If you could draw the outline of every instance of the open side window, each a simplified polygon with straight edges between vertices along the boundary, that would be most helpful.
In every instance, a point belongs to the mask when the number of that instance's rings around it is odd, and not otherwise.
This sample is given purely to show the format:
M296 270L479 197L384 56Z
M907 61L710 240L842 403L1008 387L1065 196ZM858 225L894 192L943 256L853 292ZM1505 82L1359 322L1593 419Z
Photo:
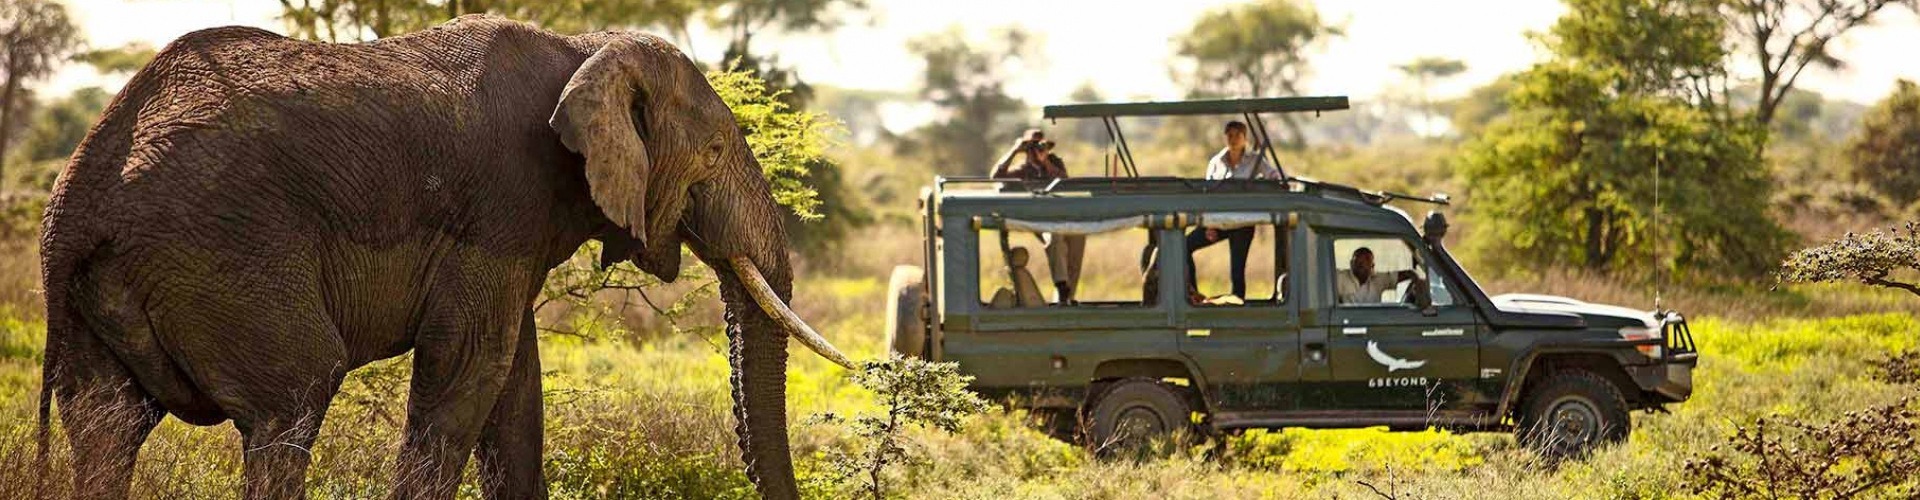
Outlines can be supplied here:
M1062 228L1075 231L1045 232L1019 229L983 228L978 233L979 282L980 302L986 310L1049 308L1121 308L1154 306L1154 296L1145 288L1150 285L1141 265L1143 252L1150 247L1150 230L1138 225L1117 228L1093 227L1101 232L1062 224ZM1073 303L1061 304L1062 282L1073 291Z
M1292 267L1289 260L1292 236L1287 226L1286 214L1223 212L1198 214L1200 223L1183 231L1193 263L1193 274L1187 279L1201 298L1192 305L1202 308L1244 306L1256 307L1284 305L1287 300L1288 278ZM1233 266L1236 238L1243 238L1247 247L1244 268L1244 298L1233 293L1234 270ZM1210 228L1215 241L1210 243L1205 242ZM1195 252L1196 245L1204 245Z

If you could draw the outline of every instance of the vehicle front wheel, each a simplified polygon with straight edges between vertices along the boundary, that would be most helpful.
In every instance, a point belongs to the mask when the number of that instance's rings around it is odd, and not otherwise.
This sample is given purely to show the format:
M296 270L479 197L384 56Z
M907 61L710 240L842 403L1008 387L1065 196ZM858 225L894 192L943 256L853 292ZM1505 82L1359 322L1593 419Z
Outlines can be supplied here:
M1605 378L1590 371L1576 369L1553 373L1529 390L1525 397L1516 432L1516 439L1520 445L1552 460L1584 457L1600 445L1624 442L1628 438L1631 422L1625 401L1617 387Z
M1118 381L1102 393L1091 409L1091 445L1097 453L1139 453L1149 450L1155 439L1171 435L1177 438L1192 435L1191 408L1175 387L1156 380L1140 378Z

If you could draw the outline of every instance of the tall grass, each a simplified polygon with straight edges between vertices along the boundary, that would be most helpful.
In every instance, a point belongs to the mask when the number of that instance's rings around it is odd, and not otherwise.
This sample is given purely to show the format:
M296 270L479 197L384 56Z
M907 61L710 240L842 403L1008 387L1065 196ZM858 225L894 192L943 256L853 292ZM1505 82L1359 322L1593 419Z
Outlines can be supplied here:
M1735 423L1766 415L1816 419L1893 400L1915 389L1868 378L1865 364L1887 352L1913 348L1920 320L1898 313L1809 320L1698 319L1695 331L1704 353L1695 399L1666 414L1638 415L1632 441L1584 460L1549 468L1500 434L1394 433L1382 429L1257 431L1226 437L1225 454L1209 457L1210 443L1177 451L1169 458L1140 462L1096 459L1080 448L1048 438L1019 411L997 411L971 420L961 434L912 433L909 441L931 461L928 467L892 473L899 491L922 498L1316 498L1372 495L1360 482L1395 488L1406 498L1657 498L1673 496L1680 462L1724 440ZM550 336L542 343L547 413L546 470L554 498L744 498L752 495L735 450L726 388L727 366L718 334L688 332L635 343L583 341L570 336ZM385 495L403 410L408 357L401 357L357 371L328 415L307 483L318 498L357 498ZM224 497L239 491L239 439L230 425L196 428L169 419L145 445L136 477L136 495L143 498ZM18 492L31 485L31 428L42 327L37 319L0 321L0 492ZM858 359L882 354L879 279L836 278L806 280L798 284L799 306L831 340ZM789 384L789 414L870 411L875 403L829 363L796 349ZM818 482L824 451L848 439L841 429L796 423L792 430L799 471L812 496L834 497L847 493ZM461 496L478 495L470 480ZM65 467L65 450L57 450L58 467Z

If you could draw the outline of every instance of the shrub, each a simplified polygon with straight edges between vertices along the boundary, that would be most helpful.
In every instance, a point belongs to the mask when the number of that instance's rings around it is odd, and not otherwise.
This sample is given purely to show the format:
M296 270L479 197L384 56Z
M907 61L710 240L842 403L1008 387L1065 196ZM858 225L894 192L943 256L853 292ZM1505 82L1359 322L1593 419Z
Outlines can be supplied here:
M989 410L989 403L965 389L972 377L959 374L957 364L949 362L929 362L915 358L894 356L886 360L863 362L861 370L852 374L853 382L877 395L883 414L863 415L849 419L830 413L817 414L812 420L820 423L845 425L855 434L852 450L832 449L827 451L828 465L833 474L827 479L842 483L857 481L863 494L877 500L886 497L883 475L891 465L916 465L925 461L906 447L906 431L911 427L924 427L951 433L960 431L962 417Z
M1920 419L1907 399L1897 403L1853 412L1829 423L1817 425L1785 420L1760 418L1751 425L1739 427L1726 446L1715 445L1709 454L1687 461L1688 487L1692 492L1724 498L1772 498L1847 499L1904 487L1910 495L1918 485L1911 472L1920 465Z

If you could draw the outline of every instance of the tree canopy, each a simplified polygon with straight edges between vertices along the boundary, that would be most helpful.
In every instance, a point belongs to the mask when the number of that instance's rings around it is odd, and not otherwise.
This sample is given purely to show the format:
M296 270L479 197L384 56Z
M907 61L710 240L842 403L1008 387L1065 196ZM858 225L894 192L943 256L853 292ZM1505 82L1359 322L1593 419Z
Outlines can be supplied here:
M1863 118L1861 128L1848 143L1847 152L1851 158L1856 176L1872 185L1884 195L1902 204L1912 204L1920 200L1920 86L1909 80L1899 80L1894 92L1873 107L1869 114Z
M1834 41L1854 29L1871 23L1877 14L1890 6L1903 6L1920 12L1920 0L1718 0L1717 4L1731 28L1730 38L1737 47L1751 54L1760 76L1753 112L1754 121L1763 126L1771 125L1777 110L1797 84L1799 76L1811 65L1833 70L1841 68L1846 64L1832 50Z
M1713 12L1694 9L1677 0L1570 0L1570 12L1553 27L1546 41L1555 58L1516 76L1507 114L1465 148L1461 161L1471 194L1471 211L1494 237L1480 239L1482 247L1535 264L1574 264L1603 272L1638 264L1643 270L1688 271L1700 276L1755 278L1773 266L1790 237L1770 216L1771 181L1761 155L1766 135L1746 121L1730 119L1718 101L1697 99L1690 80L1715 73L1722 57L1711 49L1710 27L1719 21ZM1676 40L1692 40L1699 50L1662 52Z
M1314 7L1292 0L1262 0L1252 3L1222 7L1203 13L1187 32L1174 40L1177 56L1186 59L1190 67L1186 76L1190 92L1197 96L1268 97L1300 95L1299 83L1309 74L1308 55L1328 39L1342 34L1342 28L1324 23ZM1292 115L1281 115L1289 133L1288 144L1298 147L1304 143L1299 124Z
M9 157L8 147L17 140L22 125L20 117L27 112L28 104L25 87L28 82L47 76L55 69L55 64L62 61L82 43L82 36L78 33L63 4L49 0L0 0L0 168Z

